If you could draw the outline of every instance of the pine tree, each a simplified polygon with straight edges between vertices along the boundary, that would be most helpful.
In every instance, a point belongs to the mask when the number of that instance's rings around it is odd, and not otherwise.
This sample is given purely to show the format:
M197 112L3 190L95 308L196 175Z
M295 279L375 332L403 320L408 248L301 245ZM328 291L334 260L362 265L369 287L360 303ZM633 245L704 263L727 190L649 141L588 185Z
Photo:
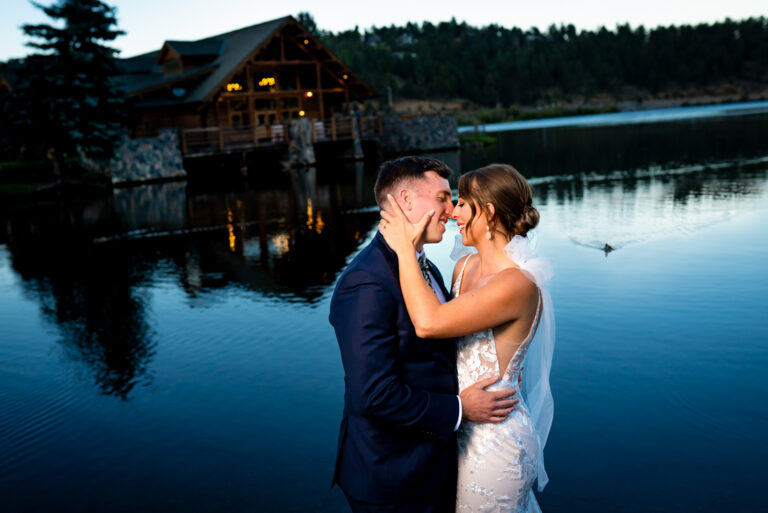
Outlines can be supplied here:
M309 32L316 35L320 35L320 32L312 15L308 12L300 12L297 16L297 21L303 25Z
M125 32L116 29L115 9L98 0L60 0L51 6L34 5L55 21L63 22L61 28L49 24L25 25L21 27L26 35L36 40L26 44L40 51L29 56L22 71L19 93L21 108L28 135L38 142L42 138L46 146L54 149L59 160L65 155L82 155L103 164L112 156L116 143L122 138L123 94L116 88L114 78L118 74L115 58L119 51L102 43L114 40Z

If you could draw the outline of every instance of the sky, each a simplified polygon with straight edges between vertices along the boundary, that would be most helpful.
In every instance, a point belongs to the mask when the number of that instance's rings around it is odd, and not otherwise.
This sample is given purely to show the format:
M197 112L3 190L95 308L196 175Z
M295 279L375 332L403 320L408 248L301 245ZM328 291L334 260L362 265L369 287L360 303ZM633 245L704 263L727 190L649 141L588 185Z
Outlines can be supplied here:
M127 33L112 44L122 51L121 57L128 57L160 48L165 40L193 40L304 11L312 14L319 28L335 32L358 27L362 30L371 26L402 25L410 21L418 23L425 21L437 23L455 18L476 27L493 23L509 27L515 26L525 29L534 27L544 30L552 24L573 24L579 29L611 28L624 23L649 27L720 21L726 18L741 19L753 16L768 16L768 2L764 0L544 0L417 0L358 1L342 0L274 2L247 0L112 0L107 3L118 8L118 26ZM50 20L27 0L0 0L0 60L23 56L32 51L24 46L25 38L20 28L24 23L44 23ZM38 0L41 4L50 5L54 0Z

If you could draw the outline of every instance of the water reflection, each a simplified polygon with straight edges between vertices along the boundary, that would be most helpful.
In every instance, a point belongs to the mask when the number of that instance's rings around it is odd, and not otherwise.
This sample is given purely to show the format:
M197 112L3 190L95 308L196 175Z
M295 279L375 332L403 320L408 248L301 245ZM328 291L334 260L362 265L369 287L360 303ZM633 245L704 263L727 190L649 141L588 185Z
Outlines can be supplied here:
M555 226L576 244L601 250L607 255L628 245L664 236L687 234L761 207L768 195L765 173L768 163L767 159L756 159L751 162L713 167L691 167L651 174L639 173L632 177L620 176L594 177L578 176L566 180L556 179L538 181L535 186L536 197L545 212L544 222Z
M148 370L154 351L152 331L146 319L147 292L145 287L150 279L152 262L124 252L96 252L82 240L83 223L56 222L49 217L40 224L21 223L17 220L7 220L5 224L13 270L20 276L25 295L38 301L43 320L56 327L59 335L58 341L70 359L83 363L89 377L103 393L126 398L136 384L150 381ZM104 207L92 204L84 207L83 211L92 213ZM59 220L71 221L77 217L58 216Z
M156 510L212 511L226 504L237 510L343 511L344 497L328 489L325 477L333 462L344 376L327 316L329 294L340 271L375 230L377 215L372 191L376 166L357 165L291 171L255 170L238 183L175 183L120 189L102 198L0 207L0 461L0 490L10 510ZM604 172L569 165L562 173L548 173L547 154L562 150L564 134L538 134L547 145L519 148L543 158L519 164L511 157L482 159L471 151L436 154L458 171L492 160L510 160L532 177L542 215L541 241L558 266L559 347L553 376L559 410L551 450L552 483L542 497L549 510L567 510L574 500L604 512L629 503L645 511L644 492L676 480L657 468L681 468L689 487L705 482L728 488L745 503L756 500L753 483L725 476L717 462L728 461L733 448L711 443L725 432L736 435L738 453L760 454L764 419L754 413L754 398L763 397L766 331L759 317L766 293L762 269L767 245L760 229L768 196L768 150L753 139L722 135L731 149L689 151L685 141L680 153L626 160L601 154L610 146L581 148ZM675 490L661 490L674 509L720 509L730 499ZM441 269L450 272L450 241L429 250ZM722 382L738 392L739 402L722 396ZM305 403L299 421L292 422L297 396ZM591 461L598 454L602 460L573 470L572 461ZM759 476L758 467L741 459L748 475ZM297 476L306 488L304 495L292 493ZM594 492L596 482L607 483L611 493ZM720 273L723 259L731 262L734 273ZM729 243L710 244L710 237L728 238ZM88 494L79 493L83 482L93 483ZM582 137L585 144L611 134ZM708 145L714 138L695 128ZM630 139L614 148L632 149ZM723 340L735 346L723 354ZM710 416L713 398L719 410ZM139 486L147 493L130 495Z
M141 185L115 189L112 196L115 214L119 220L119 225L122 232L128 232L136 230L143 230L158 231L164 229L177 229L185 227L187 219L186 200L186 182L170 182L161 184Z
M217 301L219 291L235 288L256 293L255 298L316 304L374 224L375 213L349 213L373 202L372 185L376 171L359 163L332 170L305 169L281 172L267 188L255 182L223 192L190 192L184 183L167 183L115 190L113 195L84 203L29 205L3 214L0 241L8 246L12 270L20 276L26 295L38 302L44 320L57 328L65 354L88 370L88 376L103 393L128 398L134 386L151 382L150 368L156 340L148 319L153 287L158 281L177 282L193 306L209 306Z
M717 118L688 121L619 126L569 127L503 132L495 134L497 142L494 146L478 149L466 149L462 151L462 168L468 170L483 166L490 162L510 162L529 178L569 174L593 173L600 175L632 173L638 170L656 171L723 161L736 162L743 159L765 157L768 137L768 115L760 114L734 118Z
M365 234L375 221L375 215L370 213L349 213L372 201L372 181L375 177L375 169L365 170L361 162L329 173L312 168L282 172L284 183L277 187L246 189L241 191L190 195L187 201L190 227L184 234L174 233L170 235L185 235L204 256L195 261L205 267L197 271L198 276L226 275L228 284L232 283L267 296L285 300L315 302L322 294L322 287L331 284ZM228 256L223 255L220 243L215 242L215 234L219 226L226 228ZM204 229L213 233L201 244L194 244L193 234ZM218 287L202 278L200 285L201 289Z
M209 307L220 300L219 291L235 288L255 293L254 298L315 304L326 295L339 272L374 228L377 218L372 191L376 168L359 164L331 170L308 169L284 171L269 188L253 183L225 192L190 192L183 183L163 184L116 190L113 196L82 204L49 205L7 214L2 223L14 270L21 278L27 295L36 299L45 320L58 328L66 355L88 367L91 378L104 393L127 398L135 384L151 382L150 366L156 341L148 319L151 291L157 280L177 283L193 306ZM671 233L686 233L756 207L766 197L765 162L760 159L735 166L691 167L664 171L564 176L533 180L545 222L568 234L575 244L592 247L607 254L632 244Z

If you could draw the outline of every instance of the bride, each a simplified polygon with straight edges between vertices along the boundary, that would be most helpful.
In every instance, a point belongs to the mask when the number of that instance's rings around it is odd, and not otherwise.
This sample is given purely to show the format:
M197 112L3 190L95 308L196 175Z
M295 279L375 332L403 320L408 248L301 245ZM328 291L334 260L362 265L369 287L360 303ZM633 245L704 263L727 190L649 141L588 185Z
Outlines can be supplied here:
M541 512L532 490L535 479L541 492L548 480L543 463L543 451L552 421L553 407L549 378L554 341L554 321L551 301L544 285L554 275L549 262L535 257L528 244L527 233L538 224L539 213L532 205L532 189L521 174L509 165L493 164L460 176L459 199L452 216L459 225L462 246L458 244L452 257L459 257L453 275L452 300L442 305L423 277L414 246L434 212L430 212L414 226L409 222L395 200L389 196L391 211L383 211L379 229L399 259L399 277L405 302L418 336L426 338L458 338L457 369L460 391L483 378L496 377L500 380L488 389L513 388L519 391L519 376L525 363L524 383L525 397L508 416L495 418L493 423L462 422L458 437L458 463L457 512Z

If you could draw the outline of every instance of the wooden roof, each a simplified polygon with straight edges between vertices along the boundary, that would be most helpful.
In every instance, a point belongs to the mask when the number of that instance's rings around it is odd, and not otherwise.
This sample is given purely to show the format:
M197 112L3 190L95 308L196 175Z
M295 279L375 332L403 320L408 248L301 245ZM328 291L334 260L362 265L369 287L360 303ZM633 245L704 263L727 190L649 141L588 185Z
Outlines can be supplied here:
M370 98L376 93L317 38L291 16L287 16L196 41L166 41L160 50L117 61L122 74L117 79L118 85L130 96L136 96L162 89L184 88L185 94L181 97L152 100L152 105L168 107L206 102L225 87L226 83L243 68L247 61L257 55L281 30L290 25L297 27L303 38L312 42L306 47L328 71L339 76L348 75L346 82L352 94L360 98ZM164 75L161 64L164 53L172 49L181 56L193 56L205 62L196 68L173 75Z

